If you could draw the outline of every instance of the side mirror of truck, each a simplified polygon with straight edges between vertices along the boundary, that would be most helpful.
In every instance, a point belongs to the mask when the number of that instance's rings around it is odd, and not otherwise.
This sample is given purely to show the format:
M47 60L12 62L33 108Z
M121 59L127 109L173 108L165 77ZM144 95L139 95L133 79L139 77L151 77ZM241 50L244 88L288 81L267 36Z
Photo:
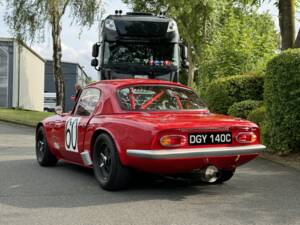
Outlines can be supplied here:
M95 43L92 48L92 56L96 58L97 56L98 58L99 53L100 43Z
M185 45L181 45L181 54L182 60L188 60L188 47Z
M97 67L99 63L98 61L99 60L95 58L91 60L91 66L96 67Z
M184 59L182 63L182 67L185 69L189 69L189 61L186 59Z

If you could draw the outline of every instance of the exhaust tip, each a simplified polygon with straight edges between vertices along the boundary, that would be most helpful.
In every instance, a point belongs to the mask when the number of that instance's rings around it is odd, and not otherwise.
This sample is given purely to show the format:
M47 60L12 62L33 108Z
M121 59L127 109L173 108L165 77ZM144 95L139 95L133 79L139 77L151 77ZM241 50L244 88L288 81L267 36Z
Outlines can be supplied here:
M219 171L215 166L211 165L208 166L201 171L201 177L202 181L210 183L212 183L216 182L219 177Z

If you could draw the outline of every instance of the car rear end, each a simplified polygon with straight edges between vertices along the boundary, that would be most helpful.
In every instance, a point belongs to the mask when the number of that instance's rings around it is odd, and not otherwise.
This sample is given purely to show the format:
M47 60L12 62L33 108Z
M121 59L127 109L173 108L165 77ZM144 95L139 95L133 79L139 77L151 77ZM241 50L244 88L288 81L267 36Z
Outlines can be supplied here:
M152 124L153 129L144 134L138 133L133 134L136 137L141 137L140 140L148 140L151 133L152 143L146 149L144 145L141 149L138 144L136 144L125 149L126 155L126 161L129 166L145 171L155 173L172 174L190 172L196 170L205 170L205 168L214 168L214 170L221 170L234 171L236 167L241 165L258 156L261 151L266 147L260 144L260 131L256 124L237 118L222 115L212 114L209 111L196 94L186 87L182 86L159 82L158 84L140 84L137 80L136 84L121 88L118 92L118 97L122 110L131 115L135 114L134 121L140 124L140 128L145 124Z
M197 128L195 127L189 128L167 129L159 131L153 139L152 147L148 149L126 149L130 164L137 168L148 172L163 173L167 174L187 172L205 168L212 165L219 169L229 170L233 170L237 167L257 157L261 151L266 147L260 144L260 135L259 128L253 124L253 126L243 126L215 127L203 127Z

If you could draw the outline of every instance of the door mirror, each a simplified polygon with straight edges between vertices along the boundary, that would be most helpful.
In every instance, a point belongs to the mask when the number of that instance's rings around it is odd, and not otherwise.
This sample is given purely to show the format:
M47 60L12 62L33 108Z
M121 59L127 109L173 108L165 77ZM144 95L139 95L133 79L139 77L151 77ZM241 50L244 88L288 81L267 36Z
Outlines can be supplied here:
M97 56L98 58L99 53L100 43L95 43L92 48L92 56L96 58Z
M63 106L56 106L55 109L55 113L58 115L62 115L63 112L62 107Z
M99 60L95 58L91 60L91 66L96 67L97 67L99 63L98 61Z
M185 69L189 69L189 61L186 59L184 59L182 63L182 67Z
M188 47L185 45L181 45L181 56L183 61L188 59Z

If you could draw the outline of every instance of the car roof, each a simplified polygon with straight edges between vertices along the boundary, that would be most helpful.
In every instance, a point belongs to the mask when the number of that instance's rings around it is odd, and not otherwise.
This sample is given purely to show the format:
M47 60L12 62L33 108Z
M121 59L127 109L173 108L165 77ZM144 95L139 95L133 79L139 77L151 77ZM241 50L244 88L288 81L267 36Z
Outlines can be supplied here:
M116 89L124 86L133 85L169 85L181 87L190 89L190 88L186 86L179 83L178 83L167 81L152 79L144 79L136 78L134 79L122 79L108 80L104 80L92 83L87 86L90 87L97 87L99 88L104 86L108 87L109 86Z

